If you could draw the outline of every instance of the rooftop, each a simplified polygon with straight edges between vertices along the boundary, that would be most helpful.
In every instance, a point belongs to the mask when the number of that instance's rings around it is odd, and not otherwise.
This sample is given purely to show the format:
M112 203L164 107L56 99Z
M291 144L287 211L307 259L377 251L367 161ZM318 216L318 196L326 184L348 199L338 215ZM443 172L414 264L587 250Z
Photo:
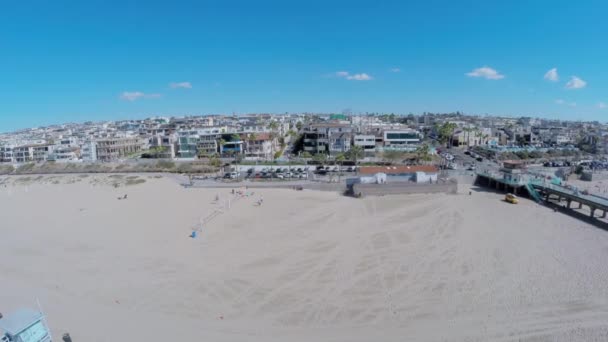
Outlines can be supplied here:
M420 172L430 173L434 173L438 172L437 167L430 165L415 165L411 166L364 166L360 167L360 174L374 174L378 173L393 174L402 174Z
M28 309L20 309L8 315L3 317L0 321L0 328L11 335L15 335L19 333L33 324L42 318L42 314L34 310Z

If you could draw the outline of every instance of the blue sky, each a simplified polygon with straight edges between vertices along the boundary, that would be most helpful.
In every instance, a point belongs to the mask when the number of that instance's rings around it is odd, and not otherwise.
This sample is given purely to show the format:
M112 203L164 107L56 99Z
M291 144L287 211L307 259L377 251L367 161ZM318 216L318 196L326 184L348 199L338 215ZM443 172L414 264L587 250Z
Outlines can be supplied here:
M152 115L302 111L339 112L347 108L355 112L386 112L461 111L480 114L521 115L606 121L608 98L608 37L607 3L600 1L333 1L329 0L287 1L22 1L4 1L0 5L0 131L61 122L144 117ZM555 67L559 78L543 76Z

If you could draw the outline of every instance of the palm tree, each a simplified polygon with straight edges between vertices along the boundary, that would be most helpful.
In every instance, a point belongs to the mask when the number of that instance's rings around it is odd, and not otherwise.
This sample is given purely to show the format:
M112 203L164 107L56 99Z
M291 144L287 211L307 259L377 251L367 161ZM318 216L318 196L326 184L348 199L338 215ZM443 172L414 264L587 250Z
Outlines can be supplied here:
M429 146L426 144L422 144L422 145L418 147L415 151L415 152L417 163L420 163L420 161L430 161L432 157L428 154Z
M268 127L270 130L271 148L271 154L273 159L275 154L274 150L275 140L277 137L277 130L279 126L277 121L271 121L268 126Z
M316 153L316 154L312 156L313 161L321 163L325 162L327 159L327 155L323 153Z
M346 159L346 157L344 153L339 153L335 158L336 162L338 162L339 168L338 178L338 182L340 182L342 173L342 165L343 163Z
M470 133L472 130L472 129L468 127L464 127L463 130L466 134L467 147L470 147Z
M249 145L256 141L258 138L256 133L254 132L255 133L250 133L247 137L247 142L248 144L247 149L250 153L251 152L250 147Z
M477 145L481 145L481 139L479 139L479 142L477 139L482 137L483 133L482 134L481 130L477 127L474 128L475 136L475 144Z
M391 162L391 163L403 157L403 153L400 152L395 150L386 150L388 151L384 151L382 154L383 159L385 159Z
M350 159L354 161L355 165L357 164L357 160L364 157L364 151L362 147L357 145L353 146L352 146L348 152L348 155Z
M226 143L226 139L225 141L222 137L219 141L220 150L220 154L224 153L223 152L223 147Z

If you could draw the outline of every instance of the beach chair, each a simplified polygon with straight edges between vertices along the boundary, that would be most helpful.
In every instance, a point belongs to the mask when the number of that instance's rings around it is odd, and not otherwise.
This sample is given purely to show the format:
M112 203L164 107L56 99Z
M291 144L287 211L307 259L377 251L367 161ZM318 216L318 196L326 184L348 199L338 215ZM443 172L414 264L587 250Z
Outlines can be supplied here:
M45 322L44 315L40 312L29 309L20 309L0 319L0 329L3 333L1 341L4 342L51 342L51 336L48 328Z

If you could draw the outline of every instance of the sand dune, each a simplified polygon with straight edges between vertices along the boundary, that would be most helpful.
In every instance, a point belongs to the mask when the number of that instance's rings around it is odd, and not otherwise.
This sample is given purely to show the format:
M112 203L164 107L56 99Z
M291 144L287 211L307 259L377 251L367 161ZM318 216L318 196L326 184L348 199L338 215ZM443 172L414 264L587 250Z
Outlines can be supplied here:
M29 305L39 296L56 335L68 331L76 341L149 341L405 341L573 341L606 340L608 331L608 233L528 201L513 206L502 202L499 194L464 190L458 195L417 195L351 199L330 192L254 189L253 197L233 198L228 189L183 189L169 179L140 176L146 182L120 182L100 175L87 177L70 176L53 180L7 178L0 184L1 235L0 288L0 311L7 312L20 305ZM200 220L219 209L223 209L194 240L187 236ZM254 205L261 195L265 199L262 206ZM116 199L128 193L128 200ZM230 197L231 209L224 206Z

